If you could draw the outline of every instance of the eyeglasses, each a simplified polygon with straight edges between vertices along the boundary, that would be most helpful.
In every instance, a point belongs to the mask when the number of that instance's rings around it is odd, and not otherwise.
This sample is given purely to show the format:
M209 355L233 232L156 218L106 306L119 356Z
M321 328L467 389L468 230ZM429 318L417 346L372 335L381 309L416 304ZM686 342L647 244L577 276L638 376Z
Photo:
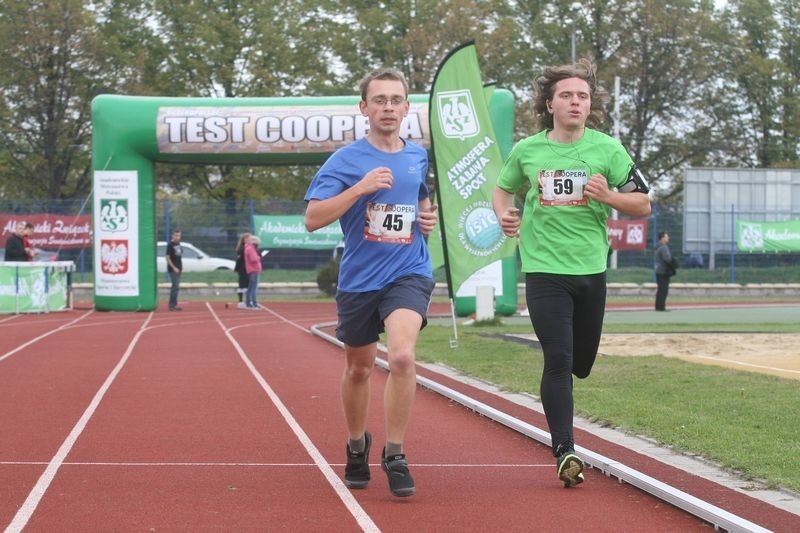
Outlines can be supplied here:
M393 107L399 106L405 102L405 98L397 96L395 96L390 99L383 96L378 96L370 99L371 102L379 106L384 106L388 103Z

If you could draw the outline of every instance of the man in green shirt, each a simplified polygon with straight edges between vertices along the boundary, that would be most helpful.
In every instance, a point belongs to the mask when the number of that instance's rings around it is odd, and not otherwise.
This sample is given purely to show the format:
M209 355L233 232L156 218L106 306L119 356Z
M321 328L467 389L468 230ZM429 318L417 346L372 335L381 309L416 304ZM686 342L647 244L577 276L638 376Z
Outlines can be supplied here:
M538 134L520 141L512 151L499 176L493 197L493 206L505 236L518 236L523 271L526 276L526 298L532 324L544 354L541 396L552 439L553 454L557 459L557 475L567 488L583 482L583 462L574 452L572 376L588 377L595 359L601 335L606 297L606 264L608 248L606 221L613 209L630 216L648 216L650 212L647 184L622 145L613 138L587 126L595 126L603 120L607 93L597 86L594 65L582 58L575 64L547 68L538 80L534 107L542 129ZM526 183L530 184L521 219L513 196Z

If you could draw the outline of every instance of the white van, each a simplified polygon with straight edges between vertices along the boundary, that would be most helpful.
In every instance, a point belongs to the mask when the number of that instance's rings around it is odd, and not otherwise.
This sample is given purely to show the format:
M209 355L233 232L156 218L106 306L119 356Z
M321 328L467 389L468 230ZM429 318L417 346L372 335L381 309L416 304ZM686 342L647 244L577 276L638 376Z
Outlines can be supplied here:
M235 261L228 259L212 257L190 243L181 240L182 254L182 260L183 272L206 272L220 270L233 270L235 266ZM164 240L157 243L157 268L158 272L166 272L167 268L166 261L166 248L167 244Z

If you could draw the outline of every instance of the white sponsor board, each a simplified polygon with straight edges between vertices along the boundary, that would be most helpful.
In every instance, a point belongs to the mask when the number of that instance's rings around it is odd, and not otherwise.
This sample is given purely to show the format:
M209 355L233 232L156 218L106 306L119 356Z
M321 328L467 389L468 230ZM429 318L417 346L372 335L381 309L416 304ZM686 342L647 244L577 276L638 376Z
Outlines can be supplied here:
M96 171L94 179L94 258L95 294L99 296L139 296L139 242L138 175L137 171Z

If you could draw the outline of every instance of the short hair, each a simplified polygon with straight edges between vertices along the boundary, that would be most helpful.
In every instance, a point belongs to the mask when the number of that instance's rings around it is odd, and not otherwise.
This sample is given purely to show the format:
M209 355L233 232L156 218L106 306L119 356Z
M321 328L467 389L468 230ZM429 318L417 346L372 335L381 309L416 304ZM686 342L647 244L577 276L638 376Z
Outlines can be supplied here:
M668 232L666 231L660 231L658 234L658 240L661 240L664 236L668 234Z
M543 75L536 79L537 92L533 102L534 112L541 128L551 129L554 127L553 116L548 110L547 101L554 99L555 85L560 81L571 78L578 78L586 81L589 86L591 103L589 116L586 123L593 128L602 124L606 117L605 106L609 100L608 92L597 84L596 67L589 59L582 58L575 63L545 68Z
M34 228L33 224L29 222L25 222L25 228L28 229L32 229Z
M173 235L177 233L181 233L183 232L179 229L173 229L171 233Z
M406 97L408 96L409 86L403 73L397 69L393 68L383 68L372 71L361 79L358 83L358 88L360 92L362 101L366 101L369 84L374 80L387 80L400 81L403 85Z

